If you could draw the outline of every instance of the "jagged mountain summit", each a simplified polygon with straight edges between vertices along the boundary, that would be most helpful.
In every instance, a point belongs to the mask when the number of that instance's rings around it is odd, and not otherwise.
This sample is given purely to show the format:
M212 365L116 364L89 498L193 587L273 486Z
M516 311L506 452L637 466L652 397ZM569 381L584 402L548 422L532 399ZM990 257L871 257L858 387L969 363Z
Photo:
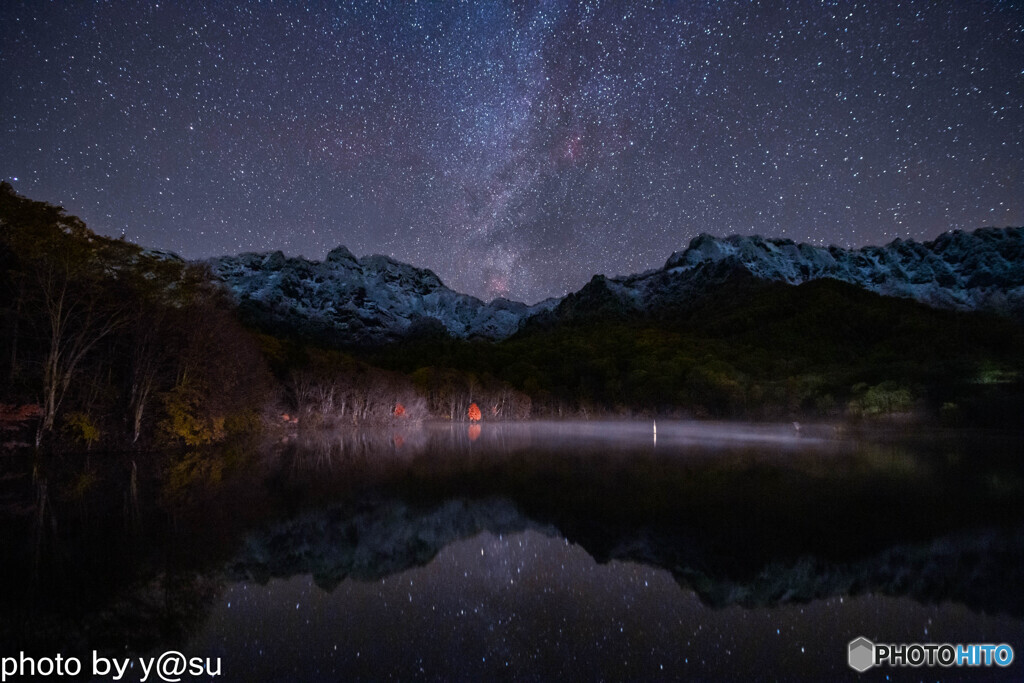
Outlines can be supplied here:
M377 255L358 258L343 246L330 251L323 262L285 256L282 252L249 253L212 259L207 262L213 271L229 288L244 314L265 328L301 332L331 343L366 345L384 343L412 335L444 332L458 338L478 336L490 339L504 338L515 332L522 320L557 303L553 299L532 306L500 298L486 303L472 296L458 293L446 287L433 272Z
M686 250L673 253L662 268L631 276L609 278L596 275L581 291L568 295L551 314L561 319L589 317L595 312L649 312L682 308L729 280L740 277L765 282L781 282L793 285L825 278L839 280L882 295L914 299L937 308L991 311L1024 320L1024 228L983 228L972 232L950 231L930 242L897 239L886 246L849 249L798 244L788 239L768 239L758 236L733 236L719 239L704 233L693 239Z
M853 250L797 244L791 241L735 236L720 240L704 234L696 238L684 252L673 254L666 263L665 270L684 269L707 263L734 259L756 277L795 284L826 277L841 280L883 295L912 298L939 308L1004 310L1013 302L1020 303L1024 295L1024 228L984 228L973 232L955 231L944 233L933 241L920 243L898 239L883 247L871 246Z
M900 544L845 560L809 555L791 559L768 558L751 573L736 568L734 554L709 544L707 539L693 534L680 535L657 524L644 524L639 531L626 525L609 528L591 524L575 531L574 542L601 564L614 560L639 563L668 570L680 585L694 591L704 603L716 607L759 607L798 603L867 591L908 597L924 602L951 600L997 612L1019 615L1024 606L986 589L986 585L1019 581L1024 571L1011 559L1020 555L1024 541L1019 534L992 532L944 536L925 542ZM431 562L447 545L485 532L508 535L529 531L555 538L562 533L556 520L534 519L509 499L483 498L412 506L399 498L387 497L310 513L251 534L226 571L231 579L247 581L310 575L316 584L329 592L348 577L370 582ZM993 555L1007 559L1003 562L979 563L978 558ZM915 567L914 580L908 580L906 567Z
M929 242L896 240L886 246L855 249L817 246L755 236L716 238L705 233L693 239L684 251L673 253L662 268L639 274L613 278L597 275L578 292L530 306L501 298L488 302L448 289L434 273L382 256L355 257L345 246L332 250L322 262L273 253L248 253L206 261L232 293L244 313L265 328L308 334L332 343L370 345L441 331L459 338L480 337L499 340L517 332L523 322L541 313L550 320L597 318L609 314L669 311L687 306L726 282L739 277L765 282L781 282L794 285L822 278L836 279L882 295L911 298L938 308L992 311L1024 320L1024 228L984 228L972 232L950 231Z

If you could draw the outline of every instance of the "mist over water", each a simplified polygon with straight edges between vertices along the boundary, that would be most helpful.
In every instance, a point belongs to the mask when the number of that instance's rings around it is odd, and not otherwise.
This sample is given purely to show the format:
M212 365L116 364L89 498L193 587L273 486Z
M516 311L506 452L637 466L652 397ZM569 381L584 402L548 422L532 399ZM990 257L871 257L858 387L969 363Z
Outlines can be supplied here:
M514 453L522 454L538 449L548 453L574 454L587 453L598 458L613 454L659 455L669 458L699 458L722 452L758 452L765 456L798 452L822 454L852 449L855 442L845 437L840 427L832 425L802 425L796 422L776 424L729 422L595 420L591 421L533 421L527 422L398 424L375 430L348 430L301 432L282 440L288 448L322 455L321 465L329 460L336 465L369 454L386 462L411 460L424 455L442 461L463 457L474 452L495 461Z
M834 426L815 426L809 429L798 423L768 424L760 423L676 421L594 420L590 421L540 421L525 423L500 423L481 425L480 438L485 434L494 441L523 439L544 443L547 448L576 449L582 444L600 447L614 446L638 449L646 441L669 449L679 455L681 447L695 447L707 449L723 449L746 443L759 444L771 447L796 448L822 447L826 443L840 437Z
M188 461L192 479L161 486L143 478L130 533L121 506L90 511L89 533L79 533L71 509L58 509L64 528L34 563L20 565L38 585L34 604L7 597L3 615L27 625L0 635L29 651L74 644L109 651L151 652L175 646L192 656L223 656L225 674L244 672L245 680L605 678L609 679L772 678L815 680L848 676L844 645L860 634L880 642L1024 642L1024 473L1014 439L996 434L902 436L896 427L869 437L822 425L610 421L580 422L411 424L370 430L300 431L263 446L217 479L204 478L203 455Z

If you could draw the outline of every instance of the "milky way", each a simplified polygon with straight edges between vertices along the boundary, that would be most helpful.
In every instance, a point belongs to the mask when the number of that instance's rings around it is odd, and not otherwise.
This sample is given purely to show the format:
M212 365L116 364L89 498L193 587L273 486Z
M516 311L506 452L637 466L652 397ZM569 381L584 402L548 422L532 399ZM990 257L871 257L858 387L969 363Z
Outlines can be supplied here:
M433 270L451 287L486 298L505 296L530 302L578 288L594 273L623 274L659 266L698 233L750 233L844 246L885 243L896 237L928 239L947 229L1024 224L1024 9L1019 2L611 3L602 2L372 3L5 3L0 12L0 175L26 196L62 204L98 231L193 257L276 249L317 259L341 243L357 254L381 253Z

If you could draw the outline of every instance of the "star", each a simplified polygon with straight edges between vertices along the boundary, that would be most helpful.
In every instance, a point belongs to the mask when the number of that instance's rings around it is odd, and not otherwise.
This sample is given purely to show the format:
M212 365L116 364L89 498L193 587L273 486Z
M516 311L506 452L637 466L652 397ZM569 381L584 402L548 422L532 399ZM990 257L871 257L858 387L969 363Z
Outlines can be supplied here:
M806 0L777 4L698 2L678 4L562 0L543 3L374 3L362 0L337 7L271 7L252 1L197 7L128 1L73 7L61 4L9 4L0 11L0 108L5 114L0 146L0 175L26 197L62 204L101 234L129 234L141 244L199 258L243 251L274 251L320 259L340 244L360 255L379 253L435 271L450 288L484 297L502 296L531 302L577 289L595 273L615 275L655 268L699 233L752 234L848 247L885 243L895 238L931 239L945 230L1024 224L1024 9L1016 2L823 4Z

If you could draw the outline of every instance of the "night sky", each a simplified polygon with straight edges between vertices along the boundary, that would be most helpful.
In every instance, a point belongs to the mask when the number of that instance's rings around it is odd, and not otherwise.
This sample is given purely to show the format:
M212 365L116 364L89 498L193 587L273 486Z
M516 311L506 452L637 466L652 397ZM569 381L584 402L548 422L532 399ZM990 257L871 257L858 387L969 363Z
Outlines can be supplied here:
M658 266L700 232L778 236L845 247L885 243L896 237L930 239L947 229L1024 224L1024 8L1021 2L694 2L664 3L552 2L230 3L147 2L4 2L0 12L0 174L23 195L63 205L97 231L193 257L278 249L318 260L340 243L359 255L381 253L433 270L452 288L487 298L500 295L530 302L578 288L594 273L625 274Z

